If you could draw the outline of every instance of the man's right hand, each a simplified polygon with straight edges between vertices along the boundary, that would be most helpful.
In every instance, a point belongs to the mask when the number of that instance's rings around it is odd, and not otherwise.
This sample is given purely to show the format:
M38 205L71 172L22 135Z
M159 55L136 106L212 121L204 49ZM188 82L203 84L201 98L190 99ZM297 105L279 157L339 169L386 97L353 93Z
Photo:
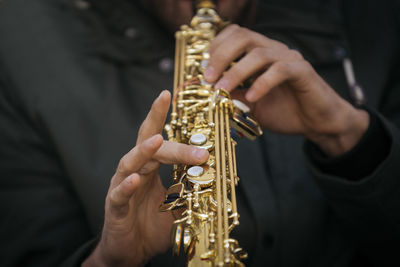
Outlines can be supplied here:
M170 232L174 218L170 212L159 212L158 208L165 198L166 191L161 182L158 174L159 164L172 164L179 163L192 165L204 163L209 158L206 150L183 144L164 141L160 134L166 119L171 97L169 91L163 91L153 104L151 109L139 131L136 146L122 158L115 174L112 178L106 199L105 208L105 220L101 238L93 253L86 260L82 266L142 266L152 257L167 250L170 243Z

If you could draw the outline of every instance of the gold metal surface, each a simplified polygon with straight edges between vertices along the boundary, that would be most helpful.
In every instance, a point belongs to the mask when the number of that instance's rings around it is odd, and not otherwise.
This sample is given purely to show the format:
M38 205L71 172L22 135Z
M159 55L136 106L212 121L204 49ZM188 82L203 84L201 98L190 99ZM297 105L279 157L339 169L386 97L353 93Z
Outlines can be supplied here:
M200 166L174 165L172 178L174 183L167 191L166 200L160 205L160 211L165 211L182 208L182 216L174 222L171 238L174 253L178 254L182 251L186 252L187 266L245 266L241 261L248 256L239 246L238 241L229 237L230 233L239 223L235 186L238 182L235 151L236 142L231 138L231 125L239 134L253 139L262 133L257 123L248 114L244 113L235 107L229 93L206 82L203 77L203 73L208 63L209 57L208 49L211 42L218 32L225 24L215 12L215 6L211 0L198 0L197 5L197 13L192 19L190 26L183 25L176 35L174 89L170 122L164 127L169 140L182 143L196 145L189 139L196 134L200 134L206 138L204 142L200 142L196 146L208 150L210 155L207 161Z

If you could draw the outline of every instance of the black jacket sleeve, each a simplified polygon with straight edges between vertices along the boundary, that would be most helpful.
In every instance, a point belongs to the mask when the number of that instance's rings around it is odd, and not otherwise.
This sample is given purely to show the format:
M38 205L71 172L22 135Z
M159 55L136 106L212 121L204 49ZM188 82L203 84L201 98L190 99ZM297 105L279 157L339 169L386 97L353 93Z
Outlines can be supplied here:
M359 256L375 266L398 266L400 262L397 256L400 248L400 196L400 99L399 62L393 66L391 76L377 111L371 110L372 126L356 148L341 159L321 160L320 155L316 156L309 147L305 149L309 167L314 176L316 181L331 205L336 214L348 224L348 235L354 238ZM352 168L362 168L356 171Z
M305 152L309 167L314 176L317 183L329 202L334 212L348 224L348 236L354 237L359 257L374 266L400 266L400 261L397 256L400 249L400 133L400 58L397 47L397 53L388 60L389 73L373 67L374 61L369 62L373 71L366 75L379 75L380 79L387 76L385 88L373 88L374 92L369 95L380 96L379 101L370 98L370 103L375 103L370 110L372 121L370 129L355 149L340 159L321 159L321 155L315 155L315 151L306 145ZM387 1L383 6L392 8L385 11L386 16L385 20L390 21L390 27L370 28L371 36L375 36L373 31L379 30L383 35L391 33L389 40L396 40L391 45L399 47L399 21L398 6L398 1ZM359 46L358 51L368 50ZM376 21L381 18L368 18ZM352 168L362 168L356 171ZM366 54L364 59L368 59Z
M316 167L325 173L329 173L332 175L345 178L354 181L358 181L362 179L373 172L388 156L392 140L387 134L378 116L372 111L368 110L370 120L368 128L358 143L349 151L337 157L332 157L324 153L317 145L312 142L307 140L304 147L305 152Z
M361 179L355 181L327 172L323 172L308 156L308 162L310 169L315 177L316 181L328 199L336 213L348 223L349 229L349 235L353 236L363 257L367 257L369 262L373 262L378 266L385 266L384 262L388 264L399 261L396 256L399 248L400 232L399 224L400 196L400 169L399 165L400 153L400 134L396 126L381 115L378 115L386 133L390 136L391 143L389 153L386 158L375 167L372 172Z

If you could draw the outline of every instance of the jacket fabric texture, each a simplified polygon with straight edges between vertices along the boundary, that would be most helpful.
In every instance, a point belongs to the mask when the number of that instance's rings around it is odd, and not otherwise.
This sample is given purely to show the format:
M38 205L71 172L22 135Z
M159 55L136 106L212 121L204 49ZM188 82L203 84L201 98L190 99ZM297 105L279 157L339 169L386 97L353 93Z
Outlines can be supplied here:
M109 183L120 158L134 146L138 129L159 91L172 88L174 42L172 36L153 18L130 1L96 1L38 0L34 1L2 0L0 6L0 266L79 266L95 246L101 231L104 214L104 203ZM358 82L364 89L368 102L367 107L377 120L388 141L388 154L372 171L359 179L353 180L322 170L313 158L309 149L303 150L304 138L297 136L283 136L266 131L257 141L239 140L237 153L240 182L238 193L240 224L233 234L249 254L247 266L400 266L400 227L400 114L399 1L310 1L269 0L259 2L254 30L281 41L301 52L317 71L343 98L352 102L342 65L344 57L351 57ZM168 252L153 259L149 264L153 266L177 266L179 261ZM162 167L161 176L168 185L170 168Z

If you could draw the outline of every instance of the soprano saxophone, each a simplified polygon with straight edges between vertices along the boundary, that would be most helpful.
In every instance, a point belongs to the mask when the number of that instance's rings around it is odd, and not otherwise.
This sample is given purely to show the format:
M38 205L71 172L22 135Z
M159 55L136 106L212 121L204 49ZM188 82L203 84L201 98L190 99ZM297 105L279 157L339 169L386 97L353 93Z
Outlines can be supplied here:
M213 84L207 83L203 78L203 73L208 63L209 55L208 50L210 43L225 24L217 14L215 4L209 0L199 0L196 6L196 13L189 26L183 25L176 35L174 90L170 120L164 127L170 141L194 145L208 150L210 155L206 163L200 166L174 165L172 178L174 183L167 191L166 198L160 207L160 211L166 211L176 209L184 209L181 218L175 220L171 234L173 252L179 255L182 247L186 254L188 266L245 266L241 261L247 257L247 253L239 246L238 241L229 236L234 227L239 225L235 188L239 180L237 175L235 149L236 143L232 137L230 132L253 139L263 133L257 123L249 114L249 110L243 103L231 99L229 93L220 88L215 88Z

